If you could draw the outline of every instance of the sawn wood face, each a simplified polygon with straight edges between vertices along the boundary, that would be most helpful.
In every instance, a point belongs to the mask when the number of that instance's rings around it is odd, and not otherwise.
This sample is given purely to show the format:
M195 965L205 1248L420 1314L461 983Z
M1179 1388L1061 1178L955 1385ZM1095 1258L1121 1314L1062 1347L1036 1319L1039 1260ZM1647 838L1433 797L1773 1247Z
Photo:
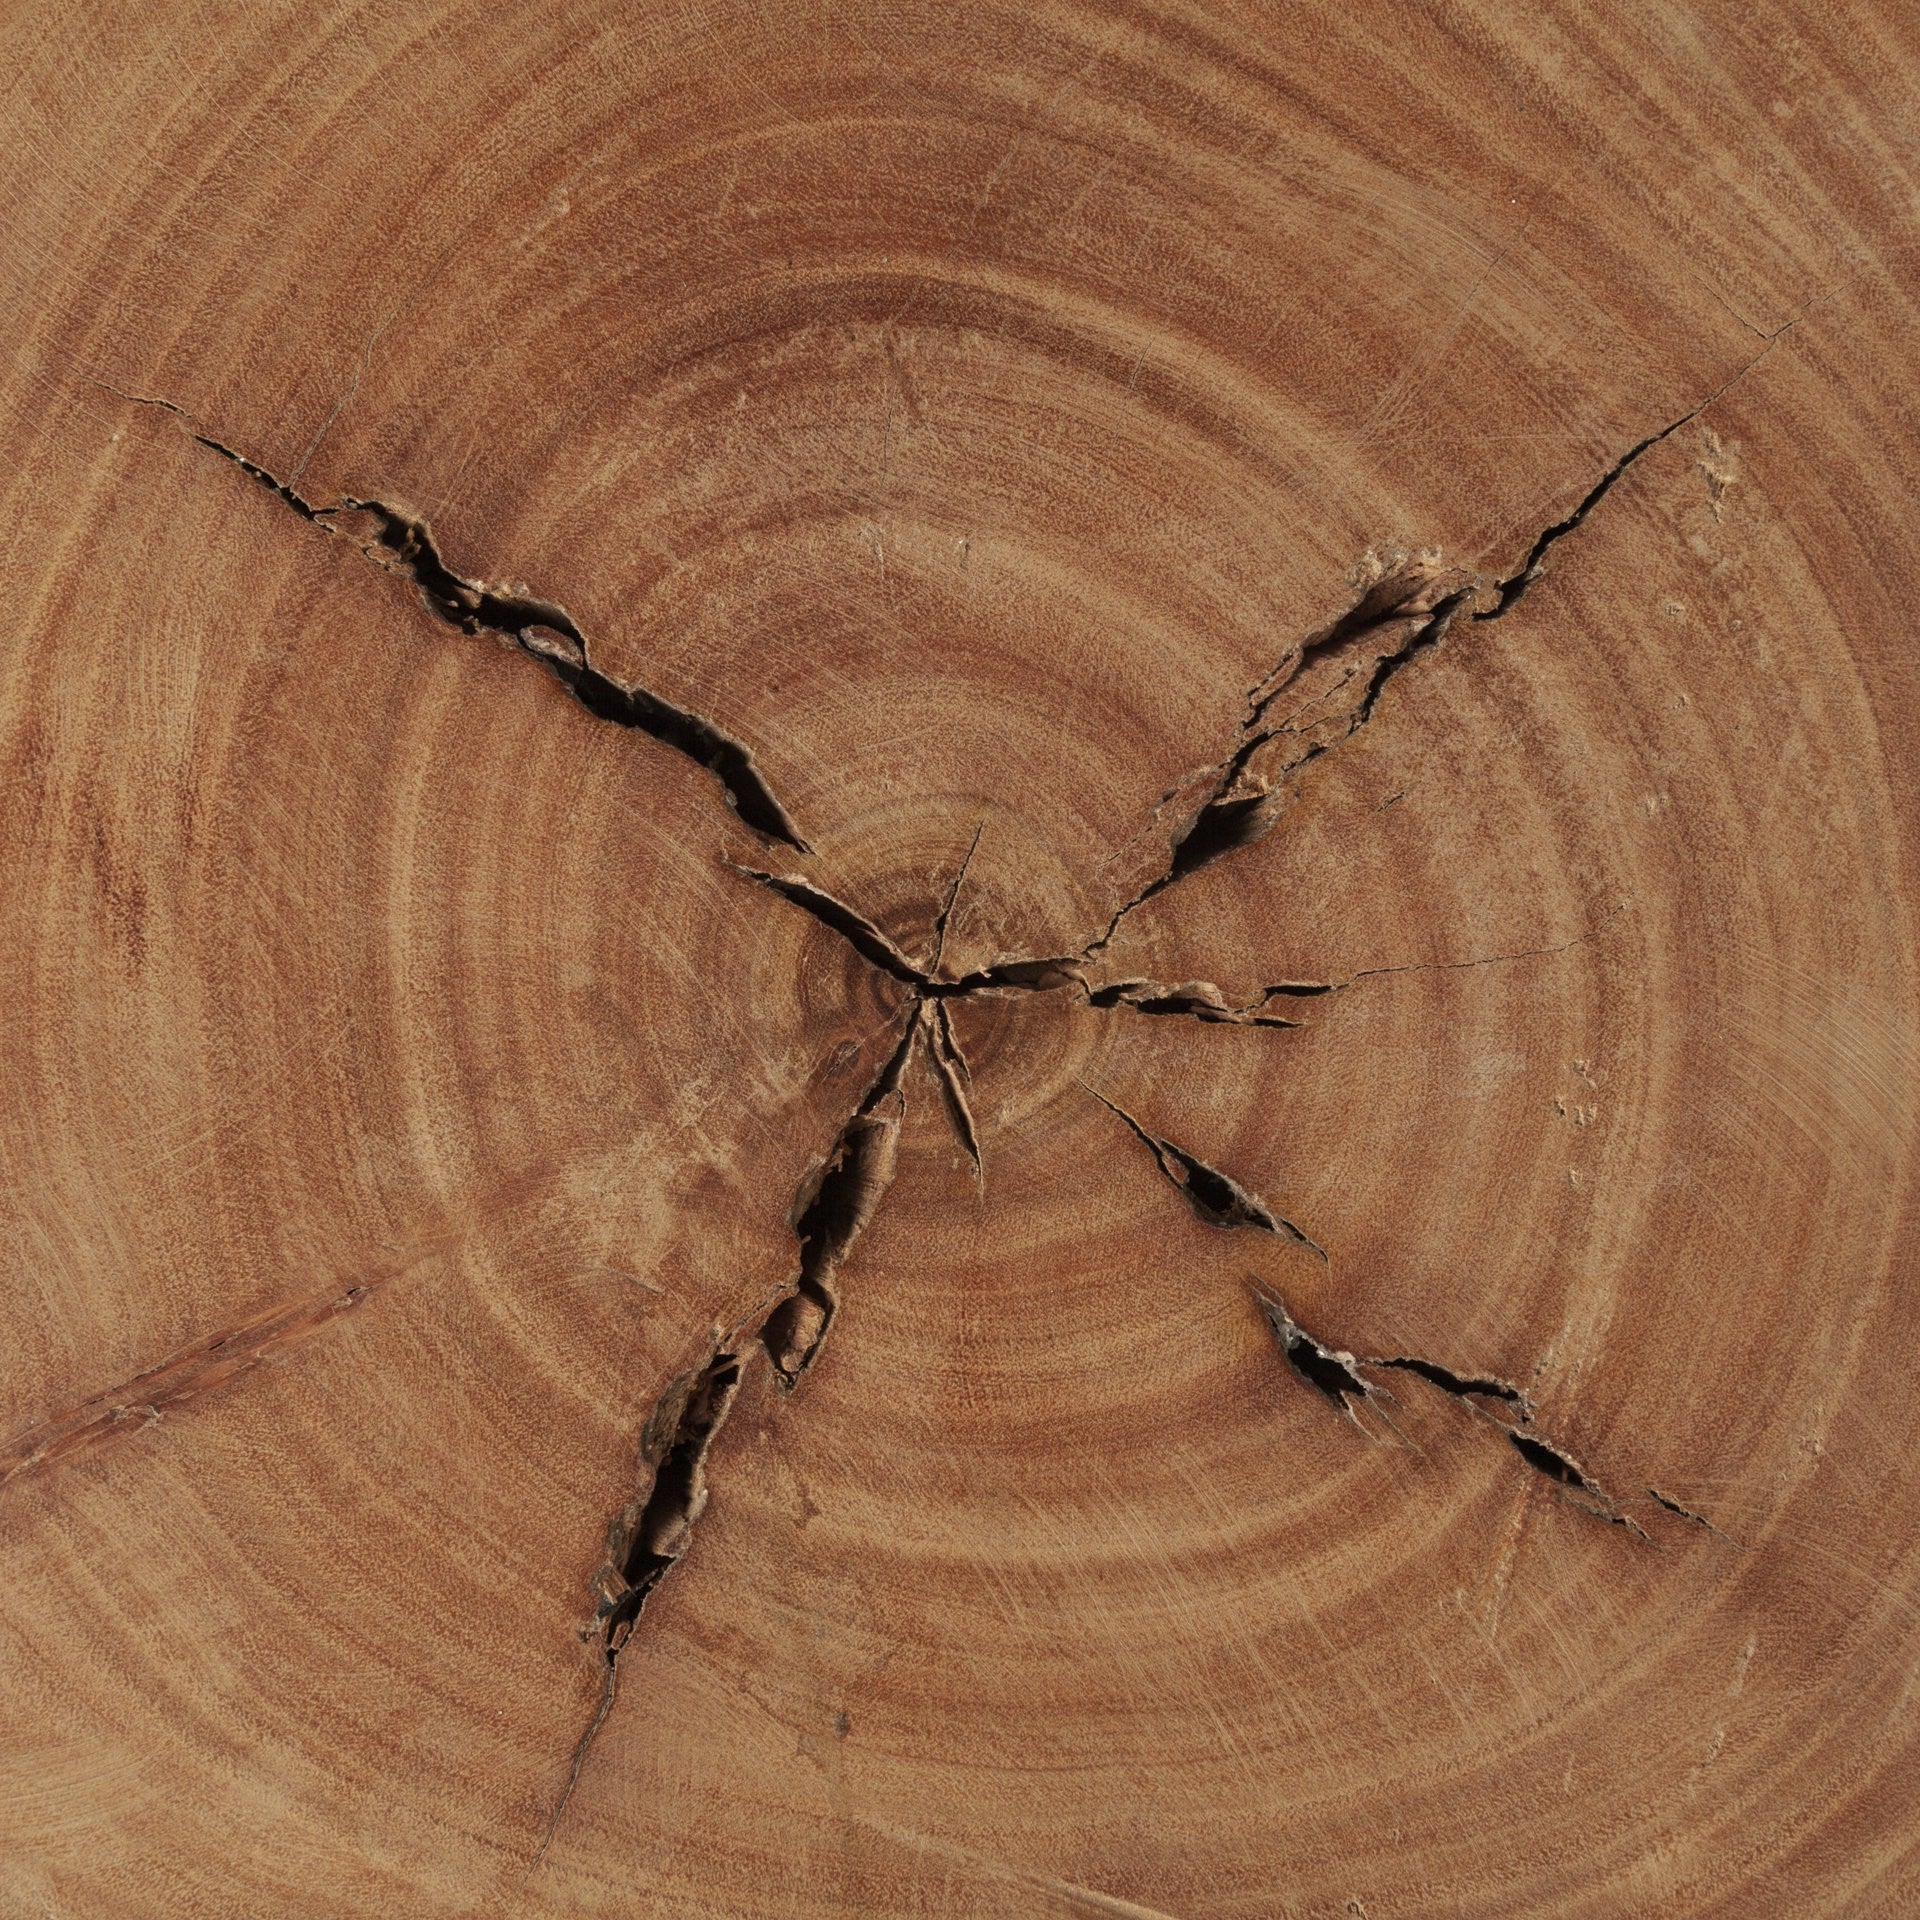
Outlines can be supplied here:
M93 1920L279 1916L1406 1916L1898 1915L1916 1907L1916 1009L1916 19L1900 6L1232 6L151 6L114 15L26 0L0 13L0 503L0 980L0 1917Z

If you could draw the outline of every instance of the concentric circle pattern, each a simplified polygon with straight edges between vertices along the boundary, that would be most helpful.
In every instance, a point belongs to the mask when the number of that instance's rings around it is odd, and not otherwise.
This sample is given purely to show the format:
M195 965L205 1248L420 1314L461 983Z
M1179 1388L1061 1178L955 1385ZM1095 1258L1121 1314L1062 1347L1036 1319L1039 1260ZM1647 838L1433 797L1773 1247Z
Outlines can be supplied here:
M0 1915L72 1920L298 1916L1625 1916L1890 1915L1920 1910L1915 1255L1920 1206L1914 271L1920 21L1902 6L1314 5L210 5L97 12L27 0L0 16L5 272L0 1094Z

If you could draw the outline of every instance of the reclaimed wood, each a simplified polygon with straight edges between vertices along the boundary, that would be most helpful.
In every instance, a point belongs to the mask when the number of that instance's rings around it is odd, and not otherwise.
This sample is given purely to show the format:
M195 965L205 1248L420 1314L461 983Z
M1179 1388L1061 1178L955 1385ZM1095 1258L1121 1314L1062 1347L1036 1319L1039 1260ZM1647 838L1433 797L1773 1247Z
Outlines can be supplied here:
M1914 216L1920 18L1899 5L1323 6L171 5L113 12L24 0L0 13L4 360L0 1134L0 1914L28 1916L1569 1915L1901 1914L1915 1904L1919 1023Z

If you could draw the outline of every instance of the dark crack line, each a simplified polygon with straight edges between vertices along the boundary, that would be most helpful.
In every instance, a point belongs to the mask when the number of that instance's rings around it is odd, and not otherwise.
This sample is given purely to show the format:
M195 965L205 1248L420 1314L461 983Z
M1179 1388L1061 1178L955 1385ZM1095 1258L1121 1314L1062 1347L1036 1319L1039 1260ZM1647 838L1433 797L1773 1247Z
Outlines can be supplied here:
M728 1336L716 1332L705 1360L673 1379L649 1412L639 1447L648 1485L609 1525L592 1626L606 1661L602 1693L527 1872L541 1862L617 1697L619 1661L652 1594L687 1551L708 1499L707 1461L756 1357L765 1358L783 1394L797 1389L815 1362L840 1308L835 1276L891 1188L905 1098L903 1078L922 1038L949 1118L979 1181L985 1172L950 1003L980 993L1074 989L1090 1007L1282 1028L1301 1023L1264 1010L1272 1001L1342 992L1362 978L1561 953L1599 929L1557 946L1479 960L1364 969L1342 981L1277 983L1236 1007L1210 982L1089 984L1084 971L1129 915L1159 893L1264 837L1294 796L1287 785L1366 726L1394 677L1442 643L1463 611L1477 621L1503 618L1543 575L1552 549L1578 529L1643 456L1703 413L1767 354L1797 315L1702 402L1621 454L1566 516L1541 529L1512 574L1451 585L1430 556L1380 569L1346 610L1298 643L1251 689L1233 752L1170 790L1153 812L1155 826L1175 796L1200 785L1203 795L1168 844L1166 863L1077 955L1008 957L954 978L943 971L948 928L986 822L981 821L932 921L931 964L921 968L872 921L812 882L740 865L735 870L810 915L909 992L900 1037L824 1157L801 1182L789 1214L799 1258L793 1279ZM448 568L425 521L381 500L349 497L318 506L260 464L208 434L184 407L93 382L124 401L173 413L198 444L229 462L309 525L350 538L368 560L412 583L434 615L467 635L494 634L541 664L588 713L666 745L714 775L742 822L769 841L810 853L745 746L704 717L595 669L585 634L561 605L532 596L503 593ZM1363 1432L1358 1409L1370 1408L1398 1435L1387 1407L1396 1400L1366 1369L1405 1371L1499 1427L1523 1462L1600 1518L1650 1537L1570 1454L1532 1430L1533 1404L1514 1383L1407 1354L1364 1360L1313 1335L1256 1279L1253 1293L1293 1373ZM1331 1271L1326 1249L1229 1175L1151 1130L1085 1081L1082 1088L1124 1122L1200 1221L1219 1229L1255 1229L1309 1250ZM1270 719L1280 697L1308 668L1403 628L1363 669L1357 662L1281 721ZM1703 1517L1649 1485L1646 1496L1667 1512L1718 1533ZM371 542L346 532L345 515L372 523Z
M948 1001L931 1002L930 1052L949 1119L970 1162L977 1185L984 1187L985 1172L984 1159L971 1109L970 1095L971 1075L952 1024Z
M932 977L917 965L871 921L824 889L794 876L785 876L727 861L732 870L764 887L808 915L843 939L863 960L919 994L925 994L933 984Z
M1233 1024L1245 1026L1297 1029L1305 1022L1262 1011L1271 990L1258 1002L1247 1005L1230 1004L1217 986L1200 980L1168 985L1147 980L1131 979L1084 989L1088 1006L1104 1010L1121 1008L1146 1016L1192 1018L1204 1024Z
M1379 654L1362 684L1359 697L1345 712L1332 718L1329 736L1312 742L1276 771L1282 785L1276 786L1253 767L1256 754L1285 736L1306 737L1288 722L1248 730L1230 757L1213 768L1204 798L1171 842L1166 866L1115 910L1104 930L1092 939L1079 957L1088 961L1109 946L1126 918L1165 890L1265 837L1293 797L1286 784L1367 725L1385 688L1410 662L1437 647L1474 590L1469 584L1444 594L1423 613L1399 644ZM1393 614L1370 619L1328 646L1409 618L1405 608L1433 584L1429 578L1401 600ZM1256 709L1263 714L1280 689L1275 689ZM1321 650L1310 641L1299 656L1303 665L1310 649Z
M1468 1374L1422 1356L1392 1355L1362 1360L1350 1352L1325 1346L1294 1322L1257 1281L1252 1288L1289 1360L1306 1379L1355 1419L1348 1395L1375 1403L1385 1391L1366 1379L1366 1369L1405 1371L1423 1380L1499 1430L1522 1461L1570 1495L1581 1510L1650 1541L1651 1537L1570 1453L1532 1429L1536 1411L1529 1395L1514 1383L1490 1374ZM1512 1413L1514 1420L1502 1419L1484 1403L1490 1401ZM1380 1407L1380 1416L1399 1434L1389 1415ZM1312 1347L1311 1355L1303 1359L1300 1342Z
M203 431L195 416L173 402L127 393L96 380L91 382L131 404L160 408L185 421L194 442L224 458L310 525L347 538L367 559L413 584L433 614L469 636L492 633L539 663L594 717L642 734L684 756L713 775L740 820L761 837L806 854L811 851L744 744L711 721L640 686L621 683L592 665L587 637L563 607L539 597L503 594L446 566L426 522L378 499L346 497L331 505L316 505L260 464ZM371 543L353 538L339 517L364 513L376 529Z
M1413 561L1399 567L1389 567L1364 589L1351 607L1295 645L1267 676L1247 692L1247 712L1241 727L1243 737L1256 734L1274 702L1318 659L1331 656L1354 641L1408 617L1408 607L1440 577L1426 561Z
M934 949L930 970L936 977L941 976L949 924L967 874L984 830L984 816L975 830L968 848L956 872L934 922Z
M1012 962L950 981L919 967L872 921L823 888L793 876L780 875L728 861L724 864L798 908L843 940L862 960L909 989L914 1020L925 1019L929 1056L944 1109L978 1181L984 1180L984 1160L969 1098L971 1079L947 1010L948 1002L987 990L1047 990L1060 983L1051 977L1057 962ZM959 875L946 895L946 912L958 891ZM944 936L944 917L937 921L936 953Z
M903 1102L902 1079L926 1024L920 1007L909 1007L902 1037L844 1128L830 1154L800 1186L791 1220L800 1251L800 1271L787 1298L772 1309L763 1324L761 1338L780 1384L791 1391L813 1365L839 1309L834 1275L877 1209L893 1179L901 1113L882 1111Z
M588 1635L600 1637L607 1672L598 1709L576 1748L569 1775L528 1871L543 1857L583 1771L587 1757L617 1698L618 1664L652 1596L689 1549L708 1500L707 1462L757 1356L767 1362L783 1393L795 1390L817 1358L839 1306L834 1277L891 1186L899 1125L904 1108L903 1080L925 1023L922 1008L913 1003L903 1022L903 1032L825 1155L801 1181L789 1212L799 1258L794 1278L729 1334L715 1334L705 1360L675 1377L651 1408L641 1434L640 1461L652 1470L644 1491L608 1525L606 1556L593 1582L597 1602Z
M1258 1304L1287 1361L1302 1380L1320 1394L1357 1427L1361 1427L1354 1403L1372 1406L1390 1401L1393 1396L1365 1379L1355 1354L1323 1344L1296 1321L1277 1296L1257 1284L1253 1290Z
M1409 1371L1452 1396L1470 1403L1480 1398L1491 1398L1514 1407L1523 1421L1532 1421L1532 1405L1525 1392L1512 1383L1493 1376L1465 1376L1434 1361L1414 1356L1386 1356L1369 1359L1365 1364L1377 1368Z
M1556 545L1576 531L1641 458L1708 410L1764 359L1781 337L1799 323L1797 315L1765 337L1764 345L1700 402L1626 450L1596 481L1570 513L1539 531L1515 571L1494 582L1476 574L1423 609L1417 603L1442 577L1427 558L1403 562L1370 584L1349 609L1293 647L1268 676L1248 690L1239 741L1226 759L1176 783L1153 809L1156 820L1174 796L1203 781L1206 795L1170 844L1167 866L1115 910L1106 927L1081 950L1083 962L1106 949L1127 917L1165 889L1265 836L1291 797L1249 776L1254 755L1292 728L1290 723L1265 724L1274 700L1314 662L1421 611L1426 616L1401 644L1380 655L1344 725L1279 771L1288 782L1367 725L1387 684L1412 661L1436 648L1463 611L1479 622L1503 617L1542 575L1547 557ZM1475 609L1470 603L1490 590L1493 606Z
M1080 961L1076 956L1021 957L1000 960L957 977L945 977L920 967L870 919L824 888L794 876L778 874L728 861L724 864L787 901L841 938L864 960L909 989L917 999L930 1003L957 1000L988 992L1043 992L1085 985Z
M1738 1547L1740 1543L1698 1512L1672 1498L1657 1488L1650 1485L1646 1488L1647 1495L1661 1508L1706 1530L1731 1545Z
M1548 1480L1566 1491L1581 1509L1650 1543L1652 1537L1629 1515L1620 1510L1620 1504L1599 1485L1569 1453L1541 1437L1495 1421L1505 1429L1508 1440L1521 1459Z
M1281 981L1267 985L1251 1001L1229 1002L1221 988L1208 981L1186 981L1172 987L1148 980L1124 980L1084 989L1089 1005L1102 1008L1122 1007L1147 1015L1184 1015L1205 1023L1300 1028L1309 1022L1264 1011L1274 1000L1322 998L1346 992L1364 980L1414 973L1471 970L1479 967L1561 955L1597 937L1620 915L1628 902L1622 901L1582 932L1556 944L1453 961L1412 962L1364 968L1338 979L1318 981Z
M1355 1408L1367 1406L1404 1442L1388 1410L1395 1396L1366 1377L1367 1368L1409 1371L1500 1428L1522 1461L1575 1497L1582 1510L1646 1539L1651 1538L1568 1452L1532 1430L1534 1406L1522 1389L1493 1375L1465 1373L1426 1358L1404 1355L1365 1360L1310 1333L1263 1282L1253 1278L1249 1287L1293 1372L1364 1432ZM1332 1264L1326 1251L1235 1179L1152 1131L1122 1107L1082 1081L1083 1089L1120 1118L1150 1151L1164 1177L1179 1190L1196 1217L1209 1226L1229 1230L1247 1228L1287 1237L1317 1254L1330 1273ZM1514 1409L1518 1425L1497 1418L1481 1404L1489 1399Z
M1543 574L1546 557L1559 542L1577 530L1641 458L1696 419L1763 360L1781 336L1798 324L1798 316L1763 337L1764 345L1700 403L1628 448L1599 478L1568 515L1540 530L1516 570L1493 584L1494 605L1474 612L1476 622L1503 618Z
M522 1878L523 1885L544 1859L563 1815L575 1791L589 1752L611 1712L617 1695L618 1671L616 1659L610 1655L605 1664L602 1688L597 1710L575 1746L567 1780Z
M1280 1237L1311 1252L1330 1268L1328 1253L1292 1221L1282 1216L1224 1172L1151 1131L1124 1108L1082 1080L1082 1089L1122 1120L1153 1156L1162 1174L1179 1191L1197 1217L1210 1226L1228 1228L1249 1227Z

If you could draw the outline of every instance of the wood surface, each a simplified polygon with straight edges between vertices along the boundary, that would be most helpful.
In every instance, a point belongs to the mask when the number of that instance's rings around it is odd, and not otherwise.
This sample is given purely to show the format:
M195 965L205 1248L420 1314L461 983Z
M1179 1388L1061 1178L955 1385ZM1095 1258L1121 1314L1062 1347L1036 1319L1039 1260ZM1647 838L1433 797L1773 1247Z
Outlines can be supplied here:
M1920 1913L1920 1333L1917 538L1920 14L1902 0L936 4L10 0L0 11L0 783L0 1915L12 1920L275 1916L1801 1917Z

